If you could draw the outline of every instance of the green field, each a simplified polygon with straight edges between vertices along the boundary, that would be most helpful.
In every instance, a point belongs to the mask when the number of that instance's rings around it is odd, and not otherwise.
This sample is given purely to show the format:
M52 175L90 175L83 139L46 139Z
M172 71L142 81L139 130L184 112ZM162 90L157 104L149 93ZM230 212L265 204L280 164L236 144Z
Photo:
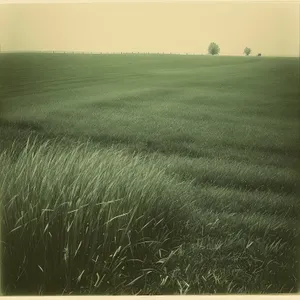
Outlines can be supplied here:
M1 99L0 134L0 191L2 214L2 293L7 294L147 294L259 293L296 292L298 283L299 199L298 195L299 139L299 66L297 58L193 56L165 55L129 55L55 54L0 54L0 95Z

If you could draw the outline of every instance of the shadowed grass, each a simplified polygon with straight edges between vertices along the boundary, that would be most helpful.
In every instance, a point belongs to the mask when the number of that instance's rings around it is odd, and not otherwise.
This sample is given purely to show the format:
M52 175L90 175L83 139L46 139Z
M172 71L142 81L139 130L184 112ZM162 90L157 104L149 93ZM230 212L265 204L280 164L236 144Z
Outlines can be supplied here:
M78 270L85 271L84 289L89 287L89 292L100 290L126 291L126 287L137 273L145 275L141 270L155 264L156 254L159 249L164 249L168 253L184 242L184 238L193 233L185 225L192 220L193 210L192 194L188 183L180 183L165 174L157 164L149 164L140 156L130 158L120 151L112 150L90 151L88 144L71 149L57 145L44 144L38 147L30 144L19 154L17 161L12 162L6 152L1 155L1 188L4 192L2 203L4 209L3 222L4 259L7 263L4 276L5 282L18 284L20 292L33 291L44 286L43 293L58 292L56 285L60 282L60 293L65 288L69 291L78 292L80 285L74 281ZM97 289L91 288L95 283L96 274L106 277L104 282L98 284ZM7 292L14 287L6 284Z
M2 203L3 207L2 227L3 231L4 279L5 293L9 294L17 288L18 293L114 293L130 293L155 294L181 292L207 293L214 292L268 292L278 290L279 286L282 291L292 290L293 279L283 285L282 280L295 266L295 262L287 259L295 254L296 246L292 246L298 235L295 225L299 206L293 197L286 203L287 197L269 193L252 194L213 187L197 188L187 181L181 182L179 174L171 176L168 171L172 170L172 164L179 165L176 160L166 161L164 167L158 157L133 155L115 148L96 150L95 146L84 143L74 148L60 142L39 144L28 141L27 146L20 152L16 160L12 160L13 153L3 152L0 157L1 171L0 189L4 191Z

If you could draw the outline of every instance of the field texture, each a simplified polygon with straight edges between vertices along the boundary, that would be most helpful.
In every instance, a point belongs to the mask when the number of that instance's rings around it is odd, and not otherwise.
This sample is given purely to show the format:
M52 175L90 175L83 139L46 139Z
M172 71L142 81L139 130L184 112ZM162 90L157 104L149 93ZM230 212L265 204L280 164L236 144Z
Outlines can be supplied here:
M299 181L299 67L297 58L231 57L151 55L31 54L0 54L1 113L0 118L0 190L2 218L2 294L154 294L253 293L296 292L298 283L299 215L300 208L298 192Z

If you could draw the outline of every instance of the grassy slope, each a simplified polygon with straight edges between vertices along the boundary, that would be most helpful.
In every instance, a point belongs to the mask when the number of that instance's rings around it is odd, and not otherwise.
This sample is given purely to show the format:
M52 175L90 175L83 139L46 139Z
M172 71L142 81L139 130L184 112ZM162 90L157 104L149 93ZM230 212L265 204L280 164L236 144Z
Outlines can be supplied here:
M119 290L115 290L107 284L100 287L100 292L123 292L159 293L184 289L184 281L190 284L189 292L287 292L296 290L296 222L299 205L296 199L299 138L298 134L299 96L298 83L299 77L296 59L247 57L243 58L194 56L124 55L13 54L0 56L3 115L0 128L2 149L8 149L16 138L15 147L21 150L31 132L40 134L42 140L62 136L84 139L89 137L93 143L87 152L74 150L67 142L63 147L47 149L31 159L27 149L19 155L14 169L7 156L2 156L1 163L6 165L5 181L1 183L6 203L19 190L25 190L14 203L19 206L26 194L36 200L41 210L46 203L59 203L55 195L62 189L58 181L52 182L47 171L47 159L63 161L59 178L66 186L84 186L84 182L95 182L87 188L78 189L83 202L99 201L99 192L107 191L107 200L114 200L118 194L128 200L109 216L127 212L127 201L135 201L135 206L148 211L141 224L132 223L130 218L122 224L114 225L134 229L145 226L158 210L163 212L162 206L170 207L173 216L184 223L179 228L167 213L160 218L170 225L148 232L150 239L159 241L159 247L151 249L147 263L151 267L159 256L157 250L162 249L170 252L180 245L184 245L182 252L168 261L167 271L161 267L157 272L164 278L172 278L157 290L149 283L161 281L155 276L142 284L137 281L125 288L134 278L141 276L137 271L129 270L125 281L118 281ZM102 187L96 185L98 171L90 167L89 155L100 160L91 154L101 147L105 148L113 144L116 147L99 156L104 160L103 170L110 168L113 160L127 162L114 164L114 173L105 173ZM178 198L179 203L192 202L185 213L179 212L172 200ZM157 208L150 208L143 202L144 189L148 190L145 201L155 199ZM20 217L17 212L15 217L6 222L7 230L12 230ZM48 278L43 291L55 291L55 284ZM75 177L81 156L84 175ZM17 242L22 243L32 228L24 226L24 237ZM61 272L67 277L78 273L62 268ZM170 234L175 242L164 244L165 235ZM111 248L128 245L121 239ZM24 180L13 183L20 170ZM139 164L134 164L133 152L140 154L134 159L142 159ZM113 233L107 229L111 234L106 245L112 245ZM133 178L134 188L123 177ZM25 177L31 187L36 190L26 190ZM79 243L80 236L74 231L73 238ZM26 275L18 287L26 286ZM189 226L185 214L192 214ZM77 265L84 268L87 262L83 260ZM75 153L67 162L68 152ZM148 184L140 178L147 178L151 174ZM71 191L66 191L64 196L73 195ZM31 277L40 275L32 270ZM37 171L31 176L32 170L37 166ZM188 240L177 238L188 235ZM3 214L11 213L7 207ZM63 245L55 250L62 252ZM144 252L137 248L135 254ZM124 149L120 154L115 148ZM136 172L144 175L133 177ZM39 287L31 286L32 292ZM81 218L77 224L83 226ZM69 290L76 289L69 284ZM95 240L95 232L90 235ZM136 243L141 239L136 235ZM40 195L46 198L42 202ZM130 190L136 193L133 197Z

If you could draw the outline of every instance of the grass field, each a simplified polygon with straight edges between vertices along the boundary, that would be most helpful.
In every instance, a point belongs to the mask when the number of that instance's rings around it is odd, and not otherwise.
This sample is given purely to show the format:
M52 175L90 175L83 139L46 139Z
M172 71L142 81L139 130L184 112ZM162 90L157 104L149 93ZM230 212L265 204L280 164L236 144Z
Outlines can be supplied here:
M0 54L0 80L2 112L0 118L0 183L2 218L2 289L4 294L148 294L255 293L296 292L298 283L299 211L298 183L299 151L299 67L297 58L181 56L171 55L137 55L31 54Z

